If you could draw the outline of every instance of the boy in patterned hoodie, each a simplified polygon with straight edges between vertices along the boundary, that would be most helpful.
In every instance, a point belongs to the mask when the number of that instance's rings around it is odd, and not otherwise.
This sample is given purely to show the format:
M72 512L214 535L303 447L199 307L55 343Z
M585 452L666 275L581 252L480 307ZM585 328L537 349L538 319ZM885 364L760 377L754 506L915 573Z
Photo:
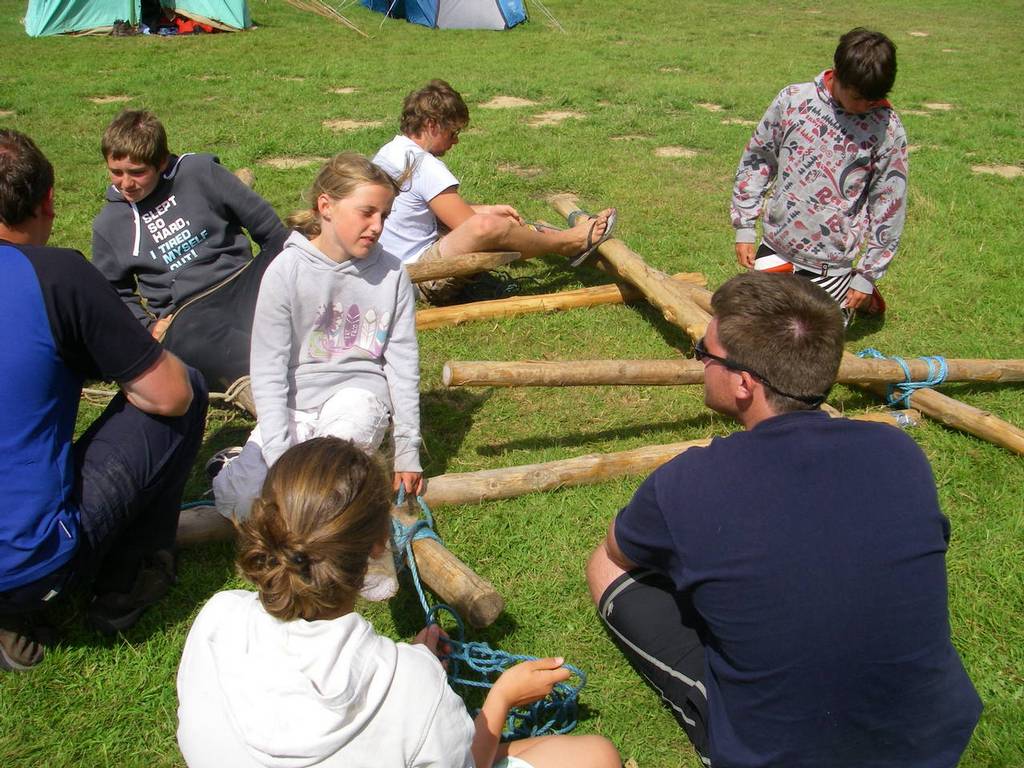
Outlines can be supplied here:
M806 277L825 289L842 306L847 323L854 312L882 313L886 307L876 287L896 252L905 219L907 171L907 142L904 127L886 98L896 77L896 46L883 34L857 27L841 37L834 55L834 68L821 73L813 82L789 85L778 94L757 127L739 162L732 199L731 212L737 262L747 269L790 272ZM755 253L756 219L762 218L762 240Z

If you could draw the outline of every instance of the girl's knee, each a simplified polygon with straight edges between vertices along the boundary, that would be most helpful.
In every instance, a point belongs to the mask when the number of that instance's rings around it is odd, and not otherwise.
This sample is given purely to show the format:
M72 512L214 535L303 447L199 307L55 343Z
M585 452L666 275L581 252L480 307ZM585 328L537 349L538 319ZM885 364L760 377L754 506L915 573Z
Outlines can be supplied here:
M580 746L581 756L585 756L585 762L581 759L581 765L586 765L595 768L620 768L622 762L618 750L608 738L600 735L584 735L577 737L583 742Z
M322 406L314 432L314 436L332 436L350 440L367 453L376 451L382 443L390 423L390 408L370 391L355 387L346 387L341 389Z

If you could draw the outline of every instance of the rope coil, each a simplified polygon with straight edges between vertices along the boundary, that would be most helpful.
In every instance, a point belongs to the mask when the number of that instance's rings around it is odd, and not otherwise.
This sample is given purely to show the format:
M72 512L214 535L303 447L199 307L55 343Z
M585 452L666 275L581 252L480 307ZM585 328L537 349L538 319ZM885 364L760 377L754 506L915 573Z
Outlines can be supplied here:
M945 358L937 355L931 356L923 356L916 358L924 362L928 367L928 376L922 380L914 380L907 361L899 356L888 356L873 348L867 348L857 353L857 357L892 361L897 363L903 371L906 381L898 383L890 384L887 391L887 402L892 407L909 408L911 395L918 389L931 388L942 384L948 376L948 366ZM897 395L897 389L901 394Z
M392 546L398 572L407 564L426 618L425 625L437 624L440 613L448 613L455 625L455 638L449 637L445 642L450 647L446 658L449 662L448 676L450 685L489 689L500 674L517 663L539 658L534 656L513 654L493 648L486 642L466 641L464 623L456 611L448 605L441 603L430 606L421 583L412 548L413 541L427 537L441 542L433 527L433 516L423 497L418 496L417 501L424 516L408 527L392 516ZM571 664L563 665L578 679L579 683L558 682L548 696L529 705L512 709L508 715L502 737L507 740L549 734L564 734L575 728L578 718L578 695L586 683L586 673ZM398 494L397 504L401 505L406 500L403 487ZM473 673L475 677L463 676L462 667Z

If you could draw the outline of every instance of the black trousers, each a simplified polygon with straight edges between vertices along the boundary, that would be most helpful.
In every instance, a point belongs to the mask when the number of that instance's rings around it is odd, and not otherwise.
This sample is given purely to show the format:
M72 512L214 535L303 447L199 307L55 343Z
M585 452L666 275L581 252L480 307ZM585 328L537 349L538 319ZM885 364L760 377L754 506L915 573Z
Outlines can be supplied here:
M73 448L76 474L74 492L79 522L79 543L74 559L56 571L28 584L0 594L0 614L31 613L44 607L74 581L93 582L94 593L129 592L145 556L174 546L183 491L202 440L208 400L205 384L198 371L188 370L194 395L188 412L175 418L149 415L130 405L122 392L116 395L101 415L75 443Z
M188 364L201 372L211 391L224 392L238 379L249 374L251 333L256 303L262 277L277 252L266 254L262 252L243 268L210 290L187 300L176 310L163 338L163 345Z

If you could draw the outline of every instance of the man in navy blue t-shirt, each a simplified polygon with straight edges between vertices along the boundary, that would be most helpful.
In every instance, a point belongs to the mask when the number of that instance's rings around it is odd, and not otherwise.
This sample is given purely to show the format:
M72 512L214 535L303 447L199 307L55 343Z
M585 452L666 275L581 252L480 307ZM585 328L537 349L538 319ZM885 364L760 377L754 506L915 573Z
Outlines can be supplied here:
M77 251L45 247L54 220L53 167L27 135L0 129L0 316L0 531L0 669L22 671L40 662L44 651L34 621L44 608L76 582L91 586L93 597L87 612L91 624L109 634L128 629L147 607L166 593L175 579L173 548L182 491L202 437L207 401L204 379L163 348L135 320L106 280ZM82 385L87 377L117 381L121 389L104 412L76 442L73 437Z
M843 351L843 322L835 304L822 289L792 276L753 272L730 279L713 296L714 317L694 351L705 367L705 404L741 423L746 430L687 451L654 472L615 519L587 565L591 593L615 643L669 706L707 766L941 767L957 765L983 708L950 639L945 561L950 529L941 511L928 461L913 441L894 427L827 416L819 408L835 380Z

